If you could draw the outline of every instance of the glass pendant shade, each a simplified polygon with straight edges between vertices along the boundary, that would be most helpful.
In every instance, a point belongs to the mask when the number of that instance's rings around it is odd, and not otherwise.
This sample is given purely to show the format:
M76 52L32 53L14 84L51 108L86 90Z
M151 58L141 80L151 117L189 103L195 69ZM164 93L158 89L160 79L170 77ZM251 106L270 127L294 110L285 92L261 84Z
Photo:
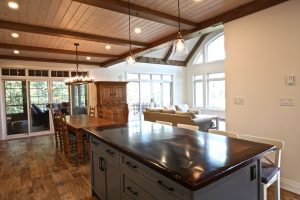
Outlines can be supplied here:
M176 55L181 54L188 54L188 49L186 44L183 38L182 37L180 32L178 32L178 35L176 40L174 41L172 53Z
M130 66L135 64L135 58L132 54L131 51L129 55L126 59L126 63L129 67Z

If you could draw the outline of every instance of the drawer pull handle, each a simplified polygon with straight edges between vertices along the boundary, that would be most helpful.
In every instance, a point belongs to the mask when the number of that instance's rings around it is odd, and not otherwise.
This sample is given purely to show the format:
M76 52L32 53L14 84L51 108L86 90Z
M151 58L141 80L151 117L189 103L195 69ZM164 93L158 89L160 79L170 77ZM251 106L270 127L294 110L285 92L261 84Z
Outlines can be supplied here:
M131 193L136 196L138 195L138 192L134 192L131 187L127 187L127 190Z
M111 155L114 155L116 153L112 151L108 149L107 148L106 152Z
M91 142L97 146L99 146L99 142L95 141L93 141Z
M99 159L99 166L101 171L105 171L105 161L101 156Z
M174 188L170 187L166 185L160 180L159 180L156 182L166 189L170 191L174 191Z
M136 169L137 167L137 166L132 164L131 162L127 161L126 164L130 167Z

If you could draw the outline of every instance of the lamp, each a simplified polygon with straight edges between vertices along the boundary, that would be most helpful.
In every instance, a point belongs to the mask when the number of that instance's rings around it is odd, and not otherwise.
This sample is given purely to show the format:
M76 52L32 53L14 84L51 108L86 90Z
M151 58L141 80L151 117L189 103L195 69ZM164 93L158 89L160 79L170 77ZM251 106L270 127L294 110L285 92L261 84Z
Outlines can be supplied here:
M76 48L76 76L74 77L69 78L64 81L66 85L79 85L89 83L95 82L94 81L93 77L86 76L84 77L83 78L82 73L83 72L79 72L78 54L78 49L79 43L74 43L74 44ZM79 74L81 73L81 75Z
M128 57L126 59L126 64L130 66L131 65L135 64L135 57L132 53L131 44L131 13L130 0L128 0L128 4L129 20L129 44L130 42L129 47L129 51L130 49Z
M182 36L180 30L181 32L180 28L181 30L180 21L180 4L179 0L178 1L178 30L177 39L174 41L172 53L173 55L176 54L186 54L188 53L188 49L186 44Z

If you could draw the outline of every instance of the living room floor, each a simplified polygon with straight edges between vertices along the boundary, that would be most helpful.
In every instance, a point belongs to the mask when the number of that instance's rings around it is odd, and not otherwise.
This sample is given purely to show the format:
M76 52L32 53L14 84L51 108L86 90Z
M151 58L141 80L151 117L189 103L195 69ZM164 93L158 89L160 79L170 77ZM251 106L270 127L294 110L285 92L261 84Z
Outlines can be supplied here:
M58 199L75 199L93 200L96 199L91 196L90 173L90 165L88 161L83 164L71 163L65 158L64 153L56 150L53 134L46 136L41 136L4 141L0 141L0 199L6 200L23 199L21 200L30 199ZM300 200L300 196L284 190L282 190L282 200ZM273 191L271 188L268 193L268 198L273 199Z

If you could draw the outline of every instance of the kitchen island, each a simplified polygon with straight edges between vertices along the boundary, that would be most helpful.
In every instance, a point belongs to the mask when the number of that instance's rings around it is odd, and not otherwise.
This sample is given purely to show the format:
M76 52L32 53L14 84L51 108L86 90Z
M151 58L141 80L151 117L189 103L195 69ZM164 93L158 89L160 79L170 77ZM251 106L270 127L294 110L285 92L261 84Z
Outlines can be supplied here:
M260 159L275 148L269 145L251 142L203 132L189 130L156 123L141 121L136 121L123 124L83 129L91 136L91 149L92 193L102 200L135 199L140 199L144 200L153 199L172 200L170 199L187 200L255 200L260 199Z

